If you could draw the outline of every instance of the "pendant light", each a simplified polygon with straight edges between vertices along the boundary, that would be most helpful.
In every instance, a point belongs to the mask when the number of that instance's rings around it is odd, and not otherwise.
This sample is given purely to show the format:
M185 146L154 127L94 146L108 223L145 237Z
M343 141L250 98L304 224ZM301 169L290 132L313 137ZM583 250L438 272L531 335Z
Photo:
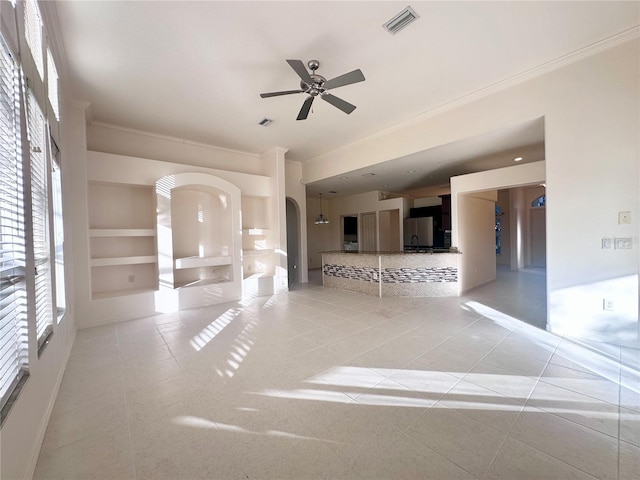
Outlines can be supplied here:
M316 217L315 222L316 225L321 224L327 224L329 223L329 219L323 215L322 210L322 193L319 193L320 203L320 214Z

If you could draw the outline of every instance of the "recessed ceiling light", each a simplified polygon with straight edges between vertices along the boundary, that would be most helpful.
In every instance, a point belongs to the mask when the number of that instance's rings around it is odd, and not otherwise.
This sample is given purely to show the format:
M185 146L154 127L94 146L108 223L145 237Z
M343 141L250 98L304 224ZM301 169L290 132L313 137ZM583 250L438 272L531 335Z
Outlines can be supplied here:
M416 170L408 170L407 173L412 174L416 173Z
M518 157L514 158L515 163L516 162L519 162L523 160L523 157Z
M384 188L387 188L391 185L385 184L381 186Z
M349 178L348 176L344 176L340 177L341 180L345 180Z

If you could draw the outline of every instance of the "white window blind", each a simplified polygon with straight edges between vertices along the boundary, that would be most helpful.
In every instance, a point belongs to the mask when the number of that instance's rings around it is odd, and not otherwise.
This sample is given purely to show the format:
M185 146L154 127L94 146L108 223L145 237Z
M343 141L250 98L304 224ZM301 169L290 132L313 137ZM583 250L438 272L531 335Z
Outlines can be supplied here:
M44 79L44 69L43 46L42 30L43 26L39 9L36 0L26 0L25 5L25 37L35 63L36 67L41 79Z
M24 219L25 215L24 206L23 171L21 146L19 94L19 70L4 41L0 35L0 274L0 409L2 413L0 421L4 420L6 407L16 387L27 374L28 352L25 269L26 259Z
M55 256L55 292L57 315L58 323L66 309L66 301L64 269L64 239L61 176L61 165L60 152L54 140L50 137L51 166L52 172L51 177L51 181L53 205L53 227Z
M46 125L44 115L32 91L29 90L27 102L27 127L30 155L32 214L32 225L33 247L35 266L35 300L37 337L39 351L47 341L52 331L53 322L51 269L48 206L48 177L47 160L45 154L46 146Z
M56 120L60 119L59 103L58 76L57 69L51 51L47 47L47 71L48 97L55 116Z

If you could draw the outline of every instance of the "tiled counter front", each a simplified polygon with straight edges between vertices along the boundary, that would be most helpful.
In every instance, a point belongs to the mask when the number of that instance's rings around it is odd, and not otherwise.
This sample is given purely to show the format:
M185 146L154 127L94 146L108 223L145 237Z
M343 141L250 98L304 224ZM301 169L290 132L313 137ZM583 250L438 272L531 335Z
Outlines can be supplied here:
M371 295L379 296L379 285L378 281L379 271L379 255L375 254L343 253L323 253L323 286L341 289L363 293Z
M418 253L405 254L401 253L351 253L329 252L323 254L323 282L325 286L353 291L379 296L432 297L459 296L458 267L459 254L453 253L422 254Z

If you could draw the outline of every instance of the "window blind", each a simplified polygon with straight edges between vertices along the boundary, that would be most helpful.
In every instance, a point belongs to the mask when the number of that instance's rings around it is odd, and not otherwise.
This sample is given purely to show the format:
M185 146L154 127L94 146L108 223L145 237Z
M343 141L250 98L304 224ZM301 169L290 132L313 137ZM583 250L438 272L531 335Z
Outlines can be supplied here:
M0 35L0 275L0 401L1 421L5 416L5 409L15 388L27 374L28 354L26 292L25 272L26 256L25 243L23 169L21 148L20 115L19 70L3 39Z
M66 309L66 297L64 267L64 240L63 219L62 196L61 165L60 152L53 138L50 137L49 150L50 154L52 198L53 204L53 228L55 256L54 254L55 265L54 269L55 273L55 294L57 317L59 323Z
M27 127L30 157L30 168L32 211L32 231L35 268L35 295L36 327L39 352L47 341L53 326L52 292L48 204L48 177L47 162L45 154L46 146L46 138L45 117L32 91L29 90L27 101Z

